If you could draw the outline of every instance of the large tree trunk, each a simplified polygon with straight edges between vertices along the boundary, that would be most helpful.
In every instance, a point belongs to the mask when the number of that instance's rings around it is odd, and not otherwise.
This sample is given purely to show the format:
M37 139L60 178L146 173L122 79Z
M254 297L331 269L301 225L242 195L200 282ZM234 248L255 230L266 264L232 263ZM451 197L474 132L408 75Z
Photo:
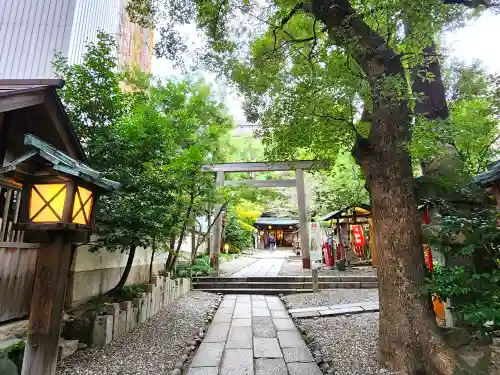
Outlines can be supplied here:
M339 43L343 43L365 73L372 88L372 100L373 104L371 133L368 139L357 134L357 146L353 153L357 161L364 171L371 194L376 246L380 249L378 271L380 308L379 359L387 367L406 375L455 375L458 363L453 354L445 345L438 331L429 296L422 296L421 289L424 283L424 263L421 222L417 206L416 187L407 146L410 140L411 114L408 101L403 92L396 98L388 85L395 84L404 87L406 81L405 72L400 58L375 31L371 29L353 9L348 0L313 0L311 12L324 23L331 37Z
M131 270L133 263L135 255L136 250L136 246L135 245L131 245L129 249L129 252L126 266L125 267L124 271L119 281L115 287L107 293L111 293L121 290L125 285Z

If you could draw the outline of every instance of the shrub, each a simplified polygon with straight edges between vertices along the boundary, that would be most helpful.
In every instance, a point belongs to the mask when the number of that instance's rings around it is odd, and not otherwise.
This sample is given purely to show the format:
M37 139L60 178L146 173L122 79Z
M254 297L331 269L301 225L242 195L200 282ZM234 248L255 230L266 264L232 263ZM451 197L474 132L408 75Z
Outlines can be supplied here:
M441 215L435 220L438 224L428 228L429 242L432 249L442 252L447 260L460 257L472 260L472 265L448 266L435 266L434 271L427 274L425 292L436 295L442 301L451 298L458 318L465 324L482 329L492 323L494 328L500 326L500 229L496 227L497 214L493 208L477 205L461 211L441 201Z

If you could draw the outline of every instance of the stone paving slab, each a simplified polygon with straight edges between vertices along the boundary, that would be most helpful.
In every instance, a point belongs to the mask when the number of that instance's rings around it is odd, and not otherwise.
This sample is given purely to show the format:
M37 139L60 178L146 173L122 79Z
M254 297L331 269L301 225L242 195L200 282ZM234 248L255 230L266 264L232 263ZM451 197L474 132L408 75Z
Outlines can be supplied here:
M279 358L283 357L283 355L277 338L254 338L254 358Z
M187 375L218 375L218 371L219 371L218 367L192 367L188 370Z
M241 295L231 295L225 297L207 333L194 358L187 375L320 375L321 373L307 346L278 298L273 296Z
M191 368L196 367L219 367L221 362L224 351L225 343L207 343L203 342L200 346L191 364Z
M313 363L288 363L287 366L289 371L289 375L323 375L323 374L315 362L311 362Z
M210 327L206 335L204 342L211 343L223 342L224 343L226 342L228 333L230 328L230 323L213 323Z
M299 347L295 348L283 348L283 352L284 358L286 363L299 362L314 362L314 359L312 355L307 347Z
M226 349L225 351L221 369L220 371L220 375L254 375L253 357L253 353L251 349Z
M280 344L281 348L296 347L301 347L306 346L306 345L298 331L278 331L277 334Z
M289 318L285 318L287 319L273 319L274 324L277 331L282 331L291 330L295 331L296 329L295 325L291 319Z
M251 318L238 318L234 317L231 323L231 326L234 327L252 327L252 322Z
M235 326L230 329L229 336L227 340L226 348L241 349L252 349L252 327L241 327Z
M275 359L261 358L257 358L255 361L256 370L254 375L288 375L288 370L286 365L283 359Z
M375 302L358 302L360 303L338 304L339 305L325 306L311 307L295 309L291 309L288 311L292 316L294 318L308 318L320 316L330 316L350 314L359 313L370 312L374 312L379 311L379 304Z

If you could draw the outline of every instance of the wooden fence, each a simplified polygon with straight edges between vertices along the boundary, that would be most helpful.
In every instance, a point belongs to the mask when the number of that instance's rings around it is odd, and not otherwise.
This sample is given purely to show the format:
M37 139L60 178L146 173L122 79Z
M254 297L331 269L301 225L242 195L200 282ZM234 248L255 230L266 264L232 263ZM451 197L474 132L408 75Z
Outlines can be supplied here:
M14 226L18 219L21 196L21 192L17 186L2 182L0 186L0 212L1 216L0 227L0 322L24 317L29 314L29 308L33 285L36 262L37 261L38 245L35 244L23 243L23 232L16 230Z

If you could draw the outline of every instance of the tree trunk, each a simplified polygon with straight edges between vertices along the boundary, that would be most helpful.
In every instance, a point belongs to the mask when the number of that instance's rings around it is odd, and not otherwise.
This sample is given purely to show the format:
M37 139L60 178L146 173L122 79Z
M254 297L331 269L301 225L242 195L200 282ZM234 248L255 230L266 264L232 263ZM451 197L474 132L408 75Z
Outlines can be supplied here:
M171 263L173 255L173 252L175 248L175 236L172 236L169 241L169 252L165 265L165 270L169 270L169 264Z
M371 194L376 246L380 250L378 273L380 308L379 343L379 358L382 364L405 375L456 375L458 363L452 352L446 347L438 331L429 296L422 295L421 288L424 283L424 261L421 222L417 204L416 187L407 146L410 139L411 114L405 92L396 97L391 91L390 85L395 84L403 88L406 81L405 72L401 59L387 44L385 40L366 24L354 10L348 0L313 0L310 12L324 23L332 39L345 46L366 75L371 86L373 103L371 133L367 139L357 134L357 147L352 153L364 171Z
M135 255L136 250L136 246L135 245L131 245L129 249L129 252L126 266L124 271L119 281L115 287L108 292L108 293L112 293L121 290L125 285L131 270L133 263Z
M181 248L185 235L191 214L193 207L195 197L194 193L190 193L190 199L189 204L186 210L186 214L179 238L176 249L174 253L169 255L167 262L167 271L171 271L174 266Z
M157 239L153 238L152 245L152 251L150 259L149 270L149 283L152 283L153 269L153 265L154 257L156 249L156 240Z

